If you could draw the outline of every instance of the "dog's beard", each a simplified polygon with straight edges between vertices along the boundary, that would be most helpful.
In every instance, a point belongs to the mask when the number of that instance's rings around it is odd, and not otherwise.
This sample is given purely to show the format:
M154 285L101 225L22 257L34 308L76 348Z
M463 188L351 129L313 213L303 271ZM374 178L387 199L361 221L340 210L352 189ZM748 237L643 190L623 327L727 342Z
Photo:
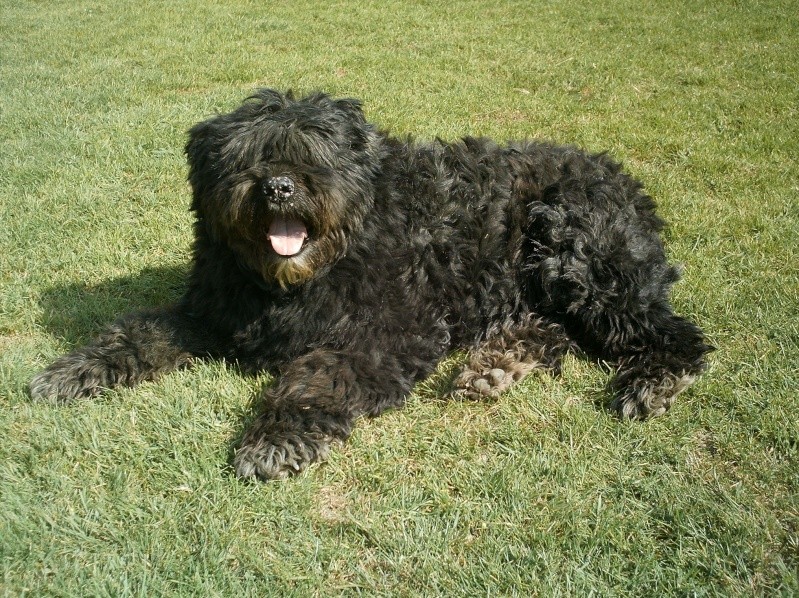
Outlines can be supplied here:
M275 281L283 288L300 284L311 279L317 271L317 269L311 256L305 255L301 255L294 257L268 260L261 272L262 276L266 279L271 279Z
M309 201L297 201L297 207L294 211L253 209L251 203L244 203L240 209L232 212L233 219L225 228L223 235L227 243L236 253L240 262L266 283L275 282L283 288L305 283L324 271L326 266L332 264L347 251L349 227L353 222L342 223L339 218L341 212L337 210L330 211L330 198L317 198L317 205Z
M284 288L304 283L321 274L345 252L347 244L344 234L339 230L308 241L297 254L289 256L278 255L272 248L266 248L266 254L261 256L256 268L265 281L272 280Z

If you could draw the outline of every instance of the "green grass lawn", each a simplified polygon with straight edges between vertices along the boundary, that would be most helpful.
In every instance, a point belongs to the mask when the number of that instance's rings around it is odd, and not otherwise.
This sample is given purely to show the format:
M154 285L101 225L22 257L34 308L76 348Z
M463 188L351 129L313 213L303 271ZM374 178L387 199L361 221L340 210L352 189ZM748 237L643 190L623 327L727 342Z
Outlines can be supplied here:
M795 2L518 1L386 2L240 1L72 2L4 0L0 6L0 596L323 596L345 594L408 596L717 596L796 595L799 591L799 12ZM362 97L368 117L397 134L451 139L467 134L506 138L541 137L611 152L645 182L670 224L665 236L671 258L686 267L673 297L677 311L701 323L717 347L708 372L664 418L641 424L621 423L600 407L607 373L582 360L568 359L561 378L534 377L493 403L447 402L440 399L452 362L416 390L406 409L360 423L351 440L327 461L284 483L246 484L234 479L228 464L235 442L252 414L251 397L267 379L249 379L219 362L62 409L29 402L26 383L47 361L85 341L119 313L177 298L188 265L191 236L183 145L190 125L236 104L259 85Z

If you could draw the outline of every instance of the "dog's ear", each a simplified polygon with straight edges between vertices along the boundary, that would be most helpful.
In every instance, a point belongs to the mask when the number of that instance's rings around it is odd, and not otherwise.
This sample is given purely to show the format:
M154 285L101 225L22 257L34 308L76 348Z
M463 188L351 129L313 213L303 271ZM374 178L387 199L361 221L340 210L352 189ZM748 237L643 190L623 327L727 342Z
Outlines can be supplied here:
M214 148L218 147L218 126L217 122L220 117L215 117L192 126L188 133L189 138L184 150L186 155L189 168L188 179L193 191L193 198L192 209L199 209L199 198L202 194L204 189L218 166L218 151Z
M214 122L217 118L213 118L194 125L188 132L189 138L184 149L190 167L190 171L199 170L203 170L211 152L211 148L213 144L213 136Z

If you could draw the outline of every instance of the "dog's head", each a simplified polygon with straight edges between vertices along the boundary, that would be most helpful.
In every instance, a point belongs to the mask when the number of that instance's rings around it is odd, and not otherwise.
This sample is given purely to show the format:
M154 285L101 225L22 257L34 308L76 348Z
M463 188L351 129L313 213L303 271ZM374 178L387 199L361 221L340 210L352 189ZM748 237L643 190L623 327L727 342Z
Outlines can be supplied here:
M198 226L216 242L227 243L243 264L264 278L284 286L305 282L346 253L351 238L359 233L364 217L373 204L373 180L379 166L379 134L365 120L358 101L350 99L333 99L319 92L297 100L292 94L263 89L248 99L235 111L209 119L192 127L186 148L193 199L192 208L198 217Z

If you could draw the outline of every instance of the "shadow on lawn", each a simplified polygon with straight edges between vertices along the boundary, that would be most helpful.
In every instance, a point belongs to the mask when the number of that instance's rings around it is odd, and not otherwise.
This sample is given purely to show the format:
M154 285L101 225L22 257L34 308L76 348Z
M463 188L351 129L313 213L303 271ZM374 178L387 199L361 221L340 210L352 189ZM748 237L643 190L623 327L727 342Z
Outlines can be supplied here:
M179 266L147 268L135 274L111 279L95 285L77 283L52 287L44 291L40 301L44 314L41 324L53 335L64 340L70 350L86 343L107 325L122 315L142 309L166 304L176 301L182 294L189 271L189 263Z
M41 324L53 335L65 341L65 351L71 351L87 343L109 324L124 314L143 309L171 303L179 299L185 287L190 265L186 264L178 266L147 268L135 274L111 279L95 285L89 285L78 283L53 287L43 292L40 303L44 313ZM246 429L263 409L257 393L250 400L247 408L241 416L241 420L227 446L227 462L219 466L227 475L235 475L231 463ZM236 370L235 364L229 364Z

